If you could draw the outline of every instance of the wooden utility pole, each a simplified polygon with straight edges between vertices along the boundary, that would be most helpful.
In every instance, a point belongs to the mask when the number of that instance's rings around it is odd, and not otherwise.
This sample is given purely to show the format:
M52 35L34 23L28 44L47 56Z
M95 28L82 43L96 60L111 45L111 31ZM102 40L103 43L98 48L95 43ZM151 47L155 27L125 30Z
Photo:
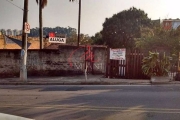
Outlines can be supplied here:
M81 0L79 0L79 11L78 24L78 41L77 45L79 48L80 35L80 27L81 15Z
M20 80L21 80L25 82L27 81L27 70L26 66L27 64L27 33L25 33L25 24L28 20L28 0L24 0L24 5L23 18L23 22L22 37L22 44L21 57L21 61L20 76Z

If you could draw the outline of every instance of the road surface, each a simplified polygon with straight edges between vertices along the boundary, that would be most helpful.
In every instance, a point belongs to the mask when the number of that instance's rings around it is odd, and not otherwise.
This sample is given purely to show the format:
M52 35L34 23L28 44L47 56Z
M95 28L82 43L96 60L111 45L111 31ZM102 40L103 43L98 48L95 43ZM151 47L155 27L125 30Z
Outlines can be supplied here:
M1 86L0 87L0 113L4 113L38 120L180 120L180 86L176 85L161 85L157 86L145 85L126 85L128 86L120 85L69 85L64 86L58 85L43 85L39 86L27 85L21 85L17 86L9 85Z

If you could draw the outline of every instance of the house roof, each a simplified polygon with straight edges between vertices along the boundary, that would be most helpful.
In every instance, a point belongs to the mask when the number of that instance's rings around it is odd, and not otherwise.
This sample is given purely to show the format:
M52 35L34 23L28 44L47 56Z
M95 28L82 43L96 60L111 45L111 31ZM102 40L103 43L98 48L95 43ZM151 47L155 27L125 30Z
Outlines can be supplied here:
M180 19L163 19L163 23L165 21L176 21L180 22Z
M10 44L5 44L4 46L4 39L2 35L0 35L0 49L21 49L21 47L17 44L14 43ZM31 44L29 48L30 49L39 49L39 41L35 40L28 41L31 43Z

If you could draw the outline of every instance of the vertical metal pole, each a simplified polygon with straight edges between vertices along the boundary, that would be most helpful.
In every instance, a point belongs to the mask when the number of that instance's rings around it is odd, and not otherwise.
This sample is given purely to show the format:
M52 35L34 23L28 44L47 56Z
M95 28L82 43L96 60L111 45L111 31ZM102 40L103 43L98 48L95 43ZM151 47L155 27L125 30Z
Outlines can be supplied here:
M79 0L79 12L78 25L78 41L77 45L79 48L80 35L80 27L81 15L81 0Z
M22 44L21 57L21 61L20 76L20 80L21 80L26 82L27 80L27 70L26 66L27 60L27 33L25 33L25 22L27 22L28 18L28 0L24 0L24 9L23 18L23 22L22 37Z

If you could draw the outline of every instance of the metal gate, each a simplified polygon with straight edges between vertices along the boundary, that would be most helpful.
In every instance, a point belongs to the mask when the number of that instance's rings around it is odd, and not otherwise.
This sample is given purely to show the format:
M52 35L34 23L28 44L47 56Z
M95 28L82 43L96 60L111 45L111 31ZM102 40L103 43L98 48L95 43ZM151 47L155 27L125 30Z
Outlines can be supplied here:
M143 74L141 69L142 65L142 60L144 56L144 54L138 50L127 50L126 53L126 60L111 60L110 61L109 56L107 60L106 77L115 78L134 79L149 79L149 77ZM109 50L108 48L108 52L109 54Z

